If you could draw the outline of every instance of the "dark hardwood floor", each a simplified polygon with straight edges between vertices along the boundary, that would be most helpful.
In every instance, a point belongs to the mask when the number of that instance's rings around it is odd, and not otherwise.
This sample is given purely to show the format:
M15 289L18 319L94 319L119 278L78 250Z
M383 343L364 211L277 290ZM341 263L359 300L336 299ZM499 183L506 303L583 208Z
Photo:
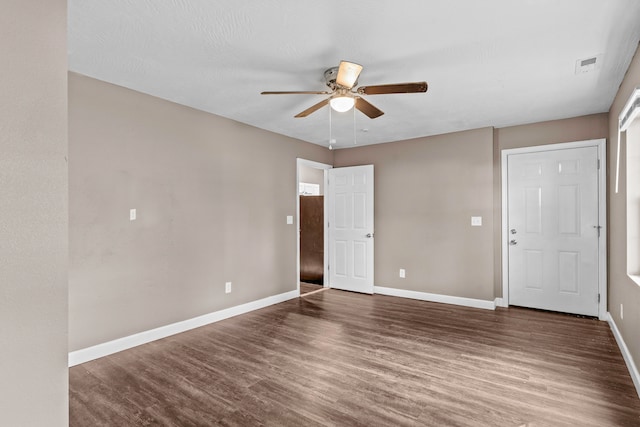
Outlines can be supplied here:
M220 322L70 368L70 426L123 426L146 425L189 426L574 426L640 426L640 401L608 325L597 320L517 308L488 311L377 295L373 296L327 290Z

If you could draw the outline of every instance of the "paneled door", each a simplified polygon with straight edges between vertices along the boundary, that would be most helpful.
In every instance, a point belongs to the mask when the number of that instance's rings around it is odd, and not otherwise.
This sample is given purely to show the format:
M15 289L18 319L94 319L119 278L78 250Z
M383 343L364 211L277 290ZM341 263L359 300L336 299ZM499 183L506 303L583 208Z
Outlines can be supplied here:
M373 263L374 249L374 202L373 165L329 169L328 193L329 261L329 279L330 287L339 289L372 294L374 267Z
M599 268L599 221L598 148L586 147L507 155L508 183L508 258L509 304L534 308L593 316L598 316Z

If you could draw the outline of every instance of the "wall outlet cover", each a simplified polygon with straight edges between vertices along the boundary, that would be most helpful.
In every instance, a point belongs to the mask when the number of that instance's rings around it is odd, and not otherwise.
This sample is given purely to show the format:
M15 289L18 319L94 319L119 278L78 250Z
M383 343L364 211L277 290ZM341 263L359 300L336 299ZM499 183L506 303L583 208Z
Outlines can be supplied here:
M471 225L474 226L482 226L482 217L480 216L472 216L471 219Z

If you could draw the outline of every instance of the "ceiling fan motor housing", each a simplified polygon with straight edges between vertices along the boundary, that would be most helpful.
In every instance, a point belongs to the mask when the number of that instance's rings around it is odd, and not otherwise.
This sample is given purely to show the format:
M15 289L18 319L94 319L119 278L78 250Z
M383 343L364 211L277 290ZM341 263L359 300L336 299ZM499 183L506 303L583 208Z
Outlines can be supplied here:
M328 87L332 90L334 90L339 87L336 82L338 74L339 68L340 67L336 66L325 70L324 75L325 82ZM353 86L357 85L358 81L356 80Z

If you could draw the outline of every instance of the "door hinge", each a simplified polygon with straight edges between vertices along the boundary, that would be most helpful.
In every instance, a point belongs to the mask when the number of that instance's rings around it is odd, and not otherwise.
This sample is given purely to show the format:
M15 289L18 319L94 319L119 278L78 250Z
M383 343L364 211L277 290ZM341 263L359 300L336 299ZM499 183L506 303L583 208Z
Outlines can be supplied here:
M601 296L599 293L598 295L598 302L599 304L601 300Z
M601 167L601 161L599 158L597 161L597 169L599 170Z
M598 237L599 238L600 238L601 232L601 230L602 226L596 225L598 226L593 226L593 228L597 229Z

